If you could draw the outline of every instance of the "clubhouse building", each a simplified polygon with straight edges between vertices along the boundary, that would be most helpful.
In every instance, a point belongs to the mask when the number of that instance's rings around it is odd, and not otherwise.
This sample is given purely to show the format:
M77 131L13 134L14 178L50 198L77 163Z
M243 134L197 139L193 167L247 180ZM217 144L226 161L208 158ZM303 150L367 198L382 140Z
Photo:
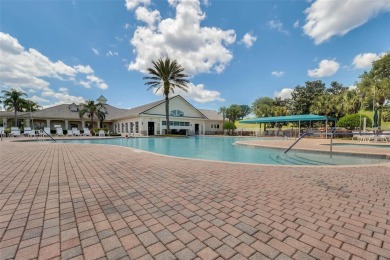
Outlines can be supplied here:
M112 132L119 133L123 135L130 134L144 136L148 136L165 134L166 130L165 99L130 109L123 109L107 104L107 99L101 95L96 101L104 105L105 119L103 121L103 128L107 128ZM172 133L187 135L194 135L217 134L223 131L222 128L223 119L221 114L216 111L211 110L197 109L181 96L179 95L170 98L169 102L170 116L170 128ZM96 128L100 127L98 118L94 118L93 126L87 115L82 118L79 117L80 106L74 103L72 104L63 104L47 108L33 112L18 112L18 127L29 126L39 130L49 126L52 131L59 127L65 130L76 128L82 130L85 128ZM14 126L14 112L0 111L0 126L7 128Z

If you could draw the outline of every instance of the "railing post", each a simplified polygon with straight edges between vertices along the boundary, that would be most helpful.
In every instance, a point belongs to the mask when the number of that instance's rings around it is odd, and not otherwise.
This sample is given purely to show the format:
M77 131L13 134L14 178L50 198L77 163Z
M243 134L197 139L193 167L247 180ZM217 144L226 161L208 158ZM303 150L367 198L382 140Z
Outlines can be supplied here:
M334 133L332 131L330 141L330 158L332 158L333 144L333 137Z

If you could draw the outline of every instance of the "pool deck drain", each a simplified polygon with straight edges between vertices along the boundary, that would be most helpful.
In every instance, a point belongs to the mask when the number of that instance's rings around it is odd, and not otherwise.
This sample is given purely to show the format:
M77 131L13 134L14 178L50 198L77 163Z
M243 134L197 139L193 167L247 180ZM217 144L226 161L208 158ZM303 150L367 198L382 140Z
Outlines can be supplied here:
M388 164L344 167L282 167L262 165L234 164L175 158L146 153L123 147L85 144L29 143L9 142L9 137L0 143L0 259L100 259L303 259L390 259L390 168Z

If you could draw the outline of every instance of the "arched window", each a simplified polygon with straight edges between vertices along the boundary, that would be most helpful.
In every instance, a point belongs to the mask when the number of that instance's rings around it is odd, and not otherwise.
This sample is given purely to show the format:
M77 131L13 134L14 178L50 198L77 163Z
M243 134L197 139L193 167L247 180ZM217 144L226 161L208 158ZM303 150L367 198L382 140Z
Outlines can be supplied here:
M182 111L178 110L173 110L170 112L170 116L180 117L184 116L184 113Z

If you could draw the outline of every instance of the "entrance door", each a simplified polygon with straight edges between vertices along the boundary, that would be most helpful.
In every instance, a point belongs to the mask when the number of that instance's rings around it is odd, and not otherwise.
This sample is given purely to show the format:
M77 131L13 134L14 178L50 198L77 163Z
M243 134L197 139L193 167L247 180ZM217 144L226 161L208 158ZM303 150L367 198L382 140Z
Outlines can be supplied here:
M154 122L148 122L148 133L149 137L150 135L154 135Z
M195 124L195 135L198 135L199 133L199 124Z

